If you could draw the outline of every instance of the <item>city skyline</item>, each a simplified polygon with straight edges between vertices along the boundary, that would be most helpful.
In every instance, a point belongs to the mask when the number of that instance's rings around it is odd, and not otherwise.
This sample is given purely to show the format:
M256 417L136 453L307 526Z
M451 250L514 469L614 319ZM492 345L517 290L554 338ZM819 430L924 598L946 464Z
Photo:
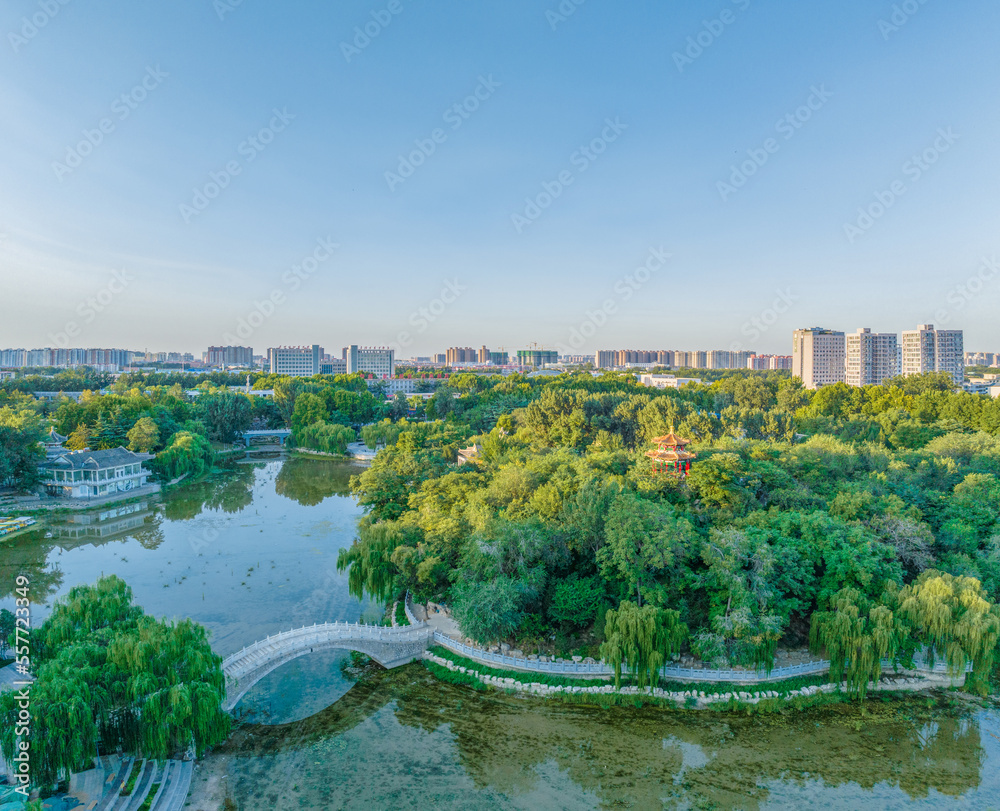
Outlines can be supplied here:
M62 4L43 27L32 27L33 4L0 10L0 91L11 122L0 135L0 264L7 293L0 300L0 344L45 346L72 328L86 345L168 346L184 318L182 352L224 343L244 322L261 321L244 340L260 346L323 340L332 316L340 332L365 345L395 345L400 354L427 355L457 334L475 334L489 346L514 346L513 336L572 353L575 336L593 328L597 345L735 346L784 353L789 332L803 324L834 323L898 333L917 323L962 324L969 346L987 346L997 298L995 160L997 54L991 40L1000 9L981 1L962 7L917 3L900 21L891 2L806 9L787 1L764 6L746 0L622 11L595 3L540 6L521 2L434 10L399 2L273 9L246 4L148 9L117 2L95 9Z

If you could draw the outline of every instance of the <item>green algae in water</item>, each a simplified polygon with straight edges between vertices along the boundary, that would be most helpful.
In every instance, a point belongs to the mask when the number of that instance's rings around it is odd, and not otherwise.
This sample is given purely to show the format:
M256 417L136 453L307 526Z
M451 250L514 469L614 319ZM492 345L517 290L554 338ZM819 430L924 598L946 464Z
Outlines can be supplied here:
M1000 758L1000 715L935 697L869 702L863 708L844 704L764 716L618 707L610 709L494 693L478 693L434 680L421 666L376 674L357 684L338 702L305 721L273 726L247 726L239 729L224 751L232 756L230 778L242 807L253 807L253 797L265 795L275 808L675 808L872 807L988 808L1000 789L996 773ZM301 790L293 797L281 789L301 764L308 762L309 779L297 778ZM266 795L253 793L267 784Z

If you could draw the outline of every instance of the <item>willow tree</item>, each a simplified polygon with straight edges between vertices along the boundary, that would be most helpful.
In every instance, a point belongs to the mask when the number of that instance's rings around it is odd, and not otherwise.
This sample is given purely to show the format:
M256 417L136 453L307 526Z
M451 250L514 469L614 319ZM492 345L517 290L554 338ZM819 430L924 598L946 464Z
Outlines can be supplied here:
M398 546L416 546L407 531L389 520L372 524L369 518L359 521L359 536L349 548L343 548L338 552L337 571L348 571L349 593L361 600L366 592L378 601L386 602L395 596L399 579L399 570L392 560L393 553Z
M687 634L687 626L680 621L679 611L661 609L648 605L641 607L634 603L627 601L620 604L618 609L608 609L605 619L605 630L606 640L601 646L601 657L614 667L616 688L620 687L623 664L635 677L639 687L654 686L657 682L660 668L679 650Z
M15 725L18 695L12 691L0 695L0 750L9 762L19 744L18 734L26 735L32 752L32 778L40 786L68 776L71 772L87 767L98 750L115 747L150 758L166 758L192 745L199 753L227 738L231 719L220 709L226 691L221 658L211 650L205 629L187 619L174 625L148 617L132 601L132 592L124 582L114 576L101 578L95 586L77 587L56 604L51 615L35 634L35 680L30 689L32 722L27 733Z
M812 615L810 634L810 648L816 653L825 647L830 663L830 678L836 682L846 680L849 694L864 699L869 682L877 680L881 675L883 658L894 658L905 640L905 629L900 619L886 605L874 604L855 588L844 588L833 596L830 611L816 612Z
M964 576L955 576L935 570L926 570L911 584L902 588L897 594L898 611L912 628L911 633L919 644L924 645L931 666L937 658L945 658L950 675L957 676L965 671L970 661L973 667L966 681L966 688L984 697L987 693L989 677L995 660L1000 632L1000 607L991 602L979 580Z

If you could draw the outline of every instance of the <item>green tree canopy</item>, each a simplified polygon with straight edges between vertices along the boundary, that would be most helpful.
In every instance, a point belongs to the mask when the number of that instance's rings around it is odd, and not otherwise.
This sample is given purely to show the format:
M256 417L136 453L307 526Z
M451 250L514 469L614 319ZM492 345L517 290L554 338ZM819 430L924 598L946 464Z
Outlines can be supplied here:
M106 576L92 586L76 586L56 604L50 617L35 633L33 649L36 680L30 689L32 720L29 737L32 754L32 779L43 786L88 766L100 744L105 750L119 747L140 757L169 758L193 744L198 754L228 737L231 719L220 707L226 692L221 658L212 651L204 628L186 619L176 624L152 619L133 603L131 589L116 576ZM0 693L0 750L9 762L18 744L14 723L18 710L15 692Z

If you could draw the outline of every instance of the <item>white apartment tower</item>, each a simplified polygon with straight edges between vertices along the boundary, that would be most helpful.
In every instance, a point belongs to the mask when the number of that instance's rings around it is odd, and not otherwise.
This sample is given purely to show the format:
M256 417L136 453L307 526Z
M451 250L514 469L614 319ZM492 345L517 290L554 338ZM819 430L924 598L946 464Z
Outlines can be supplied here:
M964 351L962 330L935 330L933 324L924 324L913 330L903 331L901 343L902 354L901 365L901 374L906 375L942 371L950 374L956 386L962 385L964 378Z
M867 328L860 328L853 334L848 334L845 338L845 382L851 386L877 385L898 374L897 365L897 335L890 333L873 333Z
M806 388L813 389L845 380L845 334L841 332L816 327L796 330L793 335L792 376L800 378Z

